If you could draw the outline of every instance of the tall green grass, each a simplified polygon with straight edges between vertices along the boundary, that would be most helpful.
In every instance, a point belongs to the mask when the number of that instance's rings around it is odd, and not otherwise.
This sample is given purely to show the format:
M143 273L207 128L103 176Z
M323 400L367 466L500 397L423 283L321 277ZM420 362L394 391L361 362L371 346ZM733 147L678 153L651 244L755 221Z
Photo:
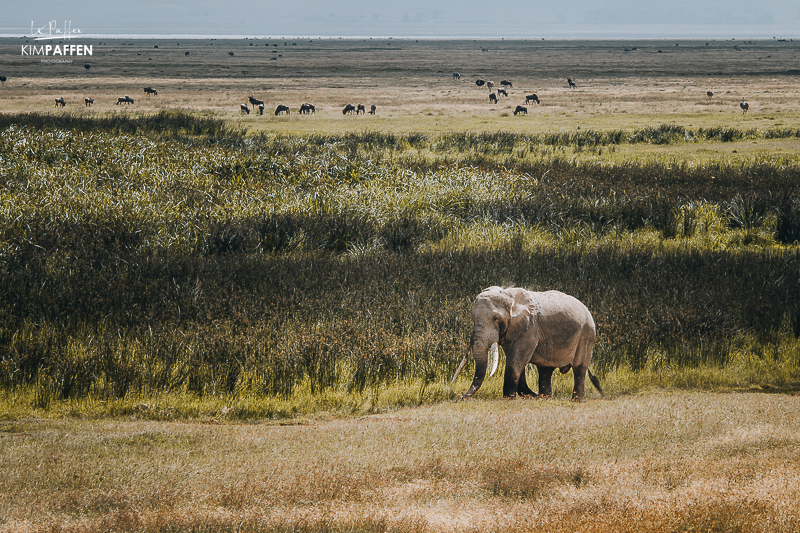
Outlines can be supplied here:
M720 368L740 362L743 354L796 369L780 379L800 374L796 338L800 330L800 195L797 158L719 160L703 165L629 161L610 165L543 158L532 167L417 166L412 163L418 147L461 143L472 155L483 147L521 141L505 134L428 137L361 134L342 137L241 137L216 127L188 142L181 134L131 135L115 128L14 124L0 136L0 392L45 409L60 400L88 398L110 400L161 394L290 398L298 394L379 394L382 387L415 382L423 390L450 377L469 339L471 301L482 288L497 284L561 290L581 298L594 314L599 334L594 367L602 374L625 368L635 373L709 365Z

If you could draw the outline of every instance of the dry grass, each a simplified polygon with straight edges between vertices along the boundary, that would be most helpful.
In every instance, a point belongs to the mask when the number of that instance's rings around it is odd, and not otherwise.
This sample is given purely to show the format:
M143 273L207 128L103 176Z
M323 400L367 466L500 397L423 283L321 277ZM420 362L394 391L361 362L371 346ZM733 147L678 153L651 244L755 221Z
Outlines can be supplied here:
M0 531L424 531L690 531L800 531L800 397L777 394L658 393L576 405L561 401L479 401L444 404L355 419L313 419L302 425L214 425L113 420L18 421L0 426Z

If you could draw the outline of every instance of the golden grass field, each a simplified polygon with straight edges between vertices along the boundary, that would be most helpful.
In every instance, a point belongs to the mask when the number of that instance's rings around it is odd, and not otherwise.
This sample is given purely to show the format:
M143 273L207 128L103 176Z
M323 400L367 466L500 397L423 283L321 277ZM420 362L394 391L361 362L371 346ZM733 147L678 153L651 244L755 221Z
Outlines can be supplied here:
M461 531L622 532L635 531L800 532L800 399L793 385L788 391L723 393L658 390L572 404L560 399L539 402L490 400L442 403L357 418L336 414L244 424L227 419L224 405L216 417L175 420L167 410L153 417L151 404L141 403L141 416L93 419L75 413L55 413L52 418L0 416L0 532L179 531ZM248 130L292 134L380 131L398 133L452 131L527 132L631 129L670 123L688 127L797 128L800 121L800 42L686 41L597 42L564 41L244 40L104 40L93 43L93 56L61 65L19 55L24 39L0 39L0 73L9 79L0 86L0 112L144 113L179 108L221 117ZM736 157L743 153L796 154L800 144L797 138L671 146L621 145L616 152L631 155L656 153L684 159L712 154ZM473 80L511 80L514 88L495 106ZM341 109L347 103L377 104L376 116L342 116ZM265 116L238 112L249 94L266 102ZM527 116L512 116L513 108L534 92L543 103L529 104ZM317 105L316 115L302 116L296 112L303 101ZM288 118L271 115L278 103L292 108ZM136 99L133 106L114 105L126 93ZM58 95L69 102L64 111L53 108ZM156 87L158 97L144 97L143 86ZM751 104L747 115L737 105L744 98ZM83 107L84 96L94 97L94 107ZM567 76L576 81L578 89L567 87Z
M510 402L499 400L441 404L352 419L311 418L293 422L227 423L224 413L204 423L134 420L21 420L0 426L0 531L368 531L463 532L467 531L626 532L653 531L783 532L800 531L800 396L758 393L675 393L627 396L578 404L558 400Z

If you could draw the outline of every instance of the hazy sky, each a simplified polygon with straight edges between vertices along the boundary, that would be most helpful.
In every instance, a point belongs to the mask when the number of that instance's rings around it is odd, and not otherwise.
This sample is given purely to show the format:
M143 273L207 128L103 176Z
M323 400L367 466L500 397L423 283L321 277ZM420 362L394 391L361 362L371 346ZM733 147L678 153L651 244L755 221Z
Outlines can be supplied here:
M51 20L63 31L65 24L86 34L126 35L137 34L268 36L304 37L353 36L397 37L570 38L800 38L800 0L671 0L547 0L256 0L130 0L101 2L85 0L0 0L0 34L30 35L32 22L35 28L46 27Z

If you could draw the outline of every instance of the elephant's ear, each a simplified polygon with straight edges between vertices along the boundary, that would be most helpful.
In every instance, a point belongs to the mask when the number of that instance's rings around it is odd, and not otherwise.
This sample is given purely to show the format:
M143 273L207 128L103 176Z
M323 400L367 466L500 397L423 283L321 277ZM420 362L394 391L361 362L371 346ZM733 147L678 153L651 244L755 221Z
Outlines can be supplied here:
M506 333L506 339L512 341L524 334L530 327L533 323L531 309L528 300L520 295L516 295L519 297L513 298L510 313L510 321L508 329Z

